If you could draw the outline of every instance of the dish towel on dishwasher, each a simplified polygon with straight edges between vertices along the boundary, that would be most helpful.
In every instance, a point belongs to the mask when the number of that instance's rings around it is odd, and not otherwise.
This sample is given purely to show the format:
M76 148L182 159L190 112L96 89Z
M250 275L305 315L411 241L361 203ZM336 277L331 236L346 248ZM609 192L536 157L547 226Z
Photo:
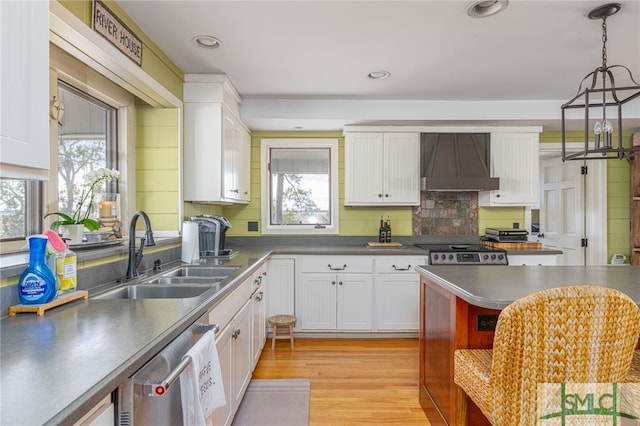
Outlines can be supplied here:
M183 424L190 426L204 426L207 418L215 409L226 404L220 365L215 343L214 331L212 330L205 333L193 347L184 355L190 357L191 361L180 377L181 399L183 414Z

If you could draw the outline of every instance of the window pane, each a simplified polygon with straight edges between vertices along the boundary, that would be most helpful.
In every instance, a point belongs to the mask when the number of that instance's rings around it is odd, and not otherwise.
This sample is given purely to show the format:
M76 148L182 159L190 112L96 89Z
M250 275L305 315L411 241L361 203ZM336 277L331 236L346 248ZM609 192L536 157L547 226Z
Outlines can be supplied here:
M59 129L58 152L59 181L58 185L59 195L59 211L71 214L83 195L81 191L86 190L86 174L93 170L100 168L118 168L109 160L116 157L110 151L115 149L115 113L115 109L59 81L59 96L65 108L65 113ZM109 183L101 183L102 187L97 187L95 192L117 192L116 188L104 187Z
M40 193L40 186L39 182L29 180L9 179L0 179L0 241L21 240L30 235L40 233L40 220L41 216L39 195Z
M330 148L271 148L270 153L271 189L271 212L270 216L272 225L307 225L311 224L324 225L331 225L330 202Z

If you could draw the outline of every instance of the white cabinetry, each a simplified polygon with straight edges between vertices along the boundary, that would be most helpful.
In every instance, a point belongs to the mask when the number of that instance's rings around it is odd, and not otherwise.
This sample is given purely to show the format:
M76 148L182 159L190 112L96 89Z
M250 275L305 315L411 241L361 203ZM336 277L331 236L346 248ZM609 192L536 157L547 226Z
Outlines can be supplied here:
M387 206L396 205L419 205L420 198L419 153L419 133L345 133L345 205L383 205Z
M491 137L491 177L498 177L500 181L498 190L479 192L479 206L515 206L534 205L538 203L539 195L539 155L538 151L539 133L533 132L492 132Z
M222 76L210 75L186 75L184 87L184 169L183 167L185 201L209 203L248 203L250 199L250 134L239 118L239 110L240 98L227 79Z
M267 296L267 318L274 315L284 314L295 315L294 303L295 271L295 259L290 257L282 257L275 255L270 258L267 273L268 279Z
M416 265L423 265L428 262L425 257L386 256L376 256L374 260L375 268L375 326L378 331L415 331L419 329L419 275L415 270Z
M373 327L373 305L372 262L371 257L355 256L301 256L301 279L296 284L296 309L298 321L297 327L302 330L354 330L371 331Z
M254 291L252 295L252 359L252 370L254 369L261 355L262 350L266 341L266 317L267 295L268 288L267 281L267 265L263 265L260 270L253 275L253 279Z
M561 264L559 261L559 255L525 255L521 254L519 255L508 253L507 256L509 266L518 266L529 265L533 266L542 265L557 265Z
M253 341L252 330L252 297L254 290L253 277L250 277L241 284L217 306L209 314L209 323L218 325L223 328L216 336L216 347L218 352L226 400L226 405L215 410L211 417L214 425L230 425L237 410L250 380L253 367L253 360L252 345Z
M97 404L77 422L73 426L113 426L115 423L115 405L111 399L111 394Z
M0 1L0 34L2 53L2 59L0 67L0 86L2 90L0 113L0 176L14 178L48 180L49 160L49 107L48 103L49 89L49 2L41 1Z

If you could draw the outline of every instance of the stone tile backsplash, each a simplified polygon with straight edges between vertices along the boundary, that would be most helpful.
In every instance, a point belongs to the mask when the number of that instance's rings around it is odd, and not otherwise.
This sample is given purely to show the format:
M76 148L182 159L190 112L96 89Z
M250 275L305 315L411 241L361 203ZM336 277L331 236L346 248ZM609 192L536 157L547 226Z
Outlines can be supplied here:
M422 236L451 235L462 236L478 236L478 192L455 192L421 191L421 206L413 208L413 236Z

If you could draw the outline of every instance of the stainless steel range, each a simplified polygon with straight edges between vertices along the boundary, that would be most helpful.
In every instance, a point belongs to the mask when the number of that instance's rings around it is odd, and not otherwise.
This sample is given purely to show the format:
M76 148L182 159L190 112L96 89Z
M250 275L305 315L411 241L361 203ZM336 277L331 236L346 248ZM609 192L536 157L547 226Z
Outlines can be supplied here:
M488 248L475 244L415 244L415 246L428 251L429 265L508 265L506 250L493 248Z

